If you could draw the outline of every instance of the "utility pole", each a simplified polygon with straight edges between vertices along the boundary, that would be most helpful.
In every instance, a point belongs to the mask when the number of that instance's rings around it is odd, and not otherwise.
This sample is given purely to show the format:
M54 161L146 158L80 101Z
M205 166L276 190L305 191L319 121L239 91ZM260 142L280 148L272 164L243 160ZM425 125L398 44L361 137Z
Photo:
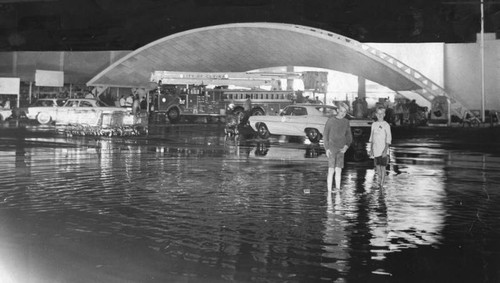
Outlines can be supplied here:
M484 63L484 0L481 0L480 6L481 12L481 36L480 34L481 40L480 44L481 58L481 117L483 123L485 123L485 83L484 76L485 78Z

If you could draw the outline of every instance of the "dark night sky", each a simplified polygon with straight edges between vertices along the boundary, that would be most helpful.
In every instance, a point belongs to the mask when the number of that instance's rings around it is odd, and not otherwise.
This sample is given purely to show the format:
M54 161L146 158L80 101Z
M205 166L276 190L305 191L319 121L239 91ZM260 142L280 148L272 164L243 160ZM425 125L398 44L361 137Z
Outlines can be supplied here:
M364 42L444 42L451 43L474 42L476 34L480 32L480 9L479 0L474 4L442 4L446 2L470 3L475 0L217 0L0 0L0 51L71 50L75 51L94 50L132 50L158 39L179 32L200 27L220 24L242 22L274 22L298 24L319 28L340 34ZM485 32L495 32L500 29L500 4L493 4L493 0L485 2Z

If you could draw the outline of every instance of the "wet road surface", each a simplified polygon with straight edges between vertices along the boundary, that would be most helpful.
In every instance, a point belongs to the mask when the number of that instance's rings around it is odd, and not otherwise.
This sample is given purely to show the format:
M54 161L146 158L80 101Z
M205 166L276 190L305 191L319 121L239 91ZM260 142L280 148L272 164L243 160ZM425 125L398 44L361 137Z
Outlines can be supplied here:
M385 189L375 188L374 170L371 161L347 162L342 178L343 190L330 195L326 193L327 162L321 147L294 141L288 142L225 138L222 127L215 125L152 127L148 137L62 137L40 129L0 129L0 282L500 282L500 152L497 135L479 138L476 132L446 133L448 129L423 131L394 130L390 168Z

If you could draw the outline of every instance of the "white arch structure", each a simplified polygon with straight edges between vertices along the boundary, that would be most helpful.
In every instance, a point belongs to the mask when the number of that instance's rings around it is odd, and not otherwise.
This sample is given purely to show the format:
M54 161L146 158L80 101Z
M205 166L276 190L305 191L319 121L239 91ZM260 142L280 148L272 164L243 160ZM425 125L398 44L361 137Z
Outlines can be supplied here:
M128 54L115 62L91 79L86 85L102 87L114 86L129 87L148 87L151 73L157 70L183 72L241 72L279 66L302 66L323 68L348 73L365 78L403 94L408 91L417 93L430 102L437 96L446 96L451 103L451 110L461 118L466 110L462 103L450 95L441 87L421 73L393 57L366 44L331 32L299 25L276 23L234 23L200 28L182 32L165 37L150 43Z

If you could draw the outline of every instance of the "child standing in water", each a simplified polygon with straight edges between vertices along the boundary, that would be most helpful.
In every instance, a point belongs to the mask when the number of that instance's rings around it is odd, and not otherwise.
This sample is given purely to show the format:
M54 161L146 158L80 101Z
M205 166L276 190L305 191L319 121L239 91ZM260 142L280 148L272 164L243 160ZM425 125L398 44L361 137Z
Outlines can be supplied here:
M386 174L386 167L389 162L389 158L388 154L389 146L392 141L392 137L390 125L384 120L386 110L382 107L378 107L376 111L376 115L377 121L372 124L371 129L371 133L369 141L371 145L370 152L370 157L374 158L374 164L376 169L376 173L378 177L378 185L382 188L384 185Z
M344 103L339 103L336 116L330 117L326 123L323 133L324 146L328 162L327 188L328 193L332 193L333 181L335 176L335 189L340 190L341 176L342 170L344 166L344 156L346 152L353 140L349 120L345 118L349 107Z

